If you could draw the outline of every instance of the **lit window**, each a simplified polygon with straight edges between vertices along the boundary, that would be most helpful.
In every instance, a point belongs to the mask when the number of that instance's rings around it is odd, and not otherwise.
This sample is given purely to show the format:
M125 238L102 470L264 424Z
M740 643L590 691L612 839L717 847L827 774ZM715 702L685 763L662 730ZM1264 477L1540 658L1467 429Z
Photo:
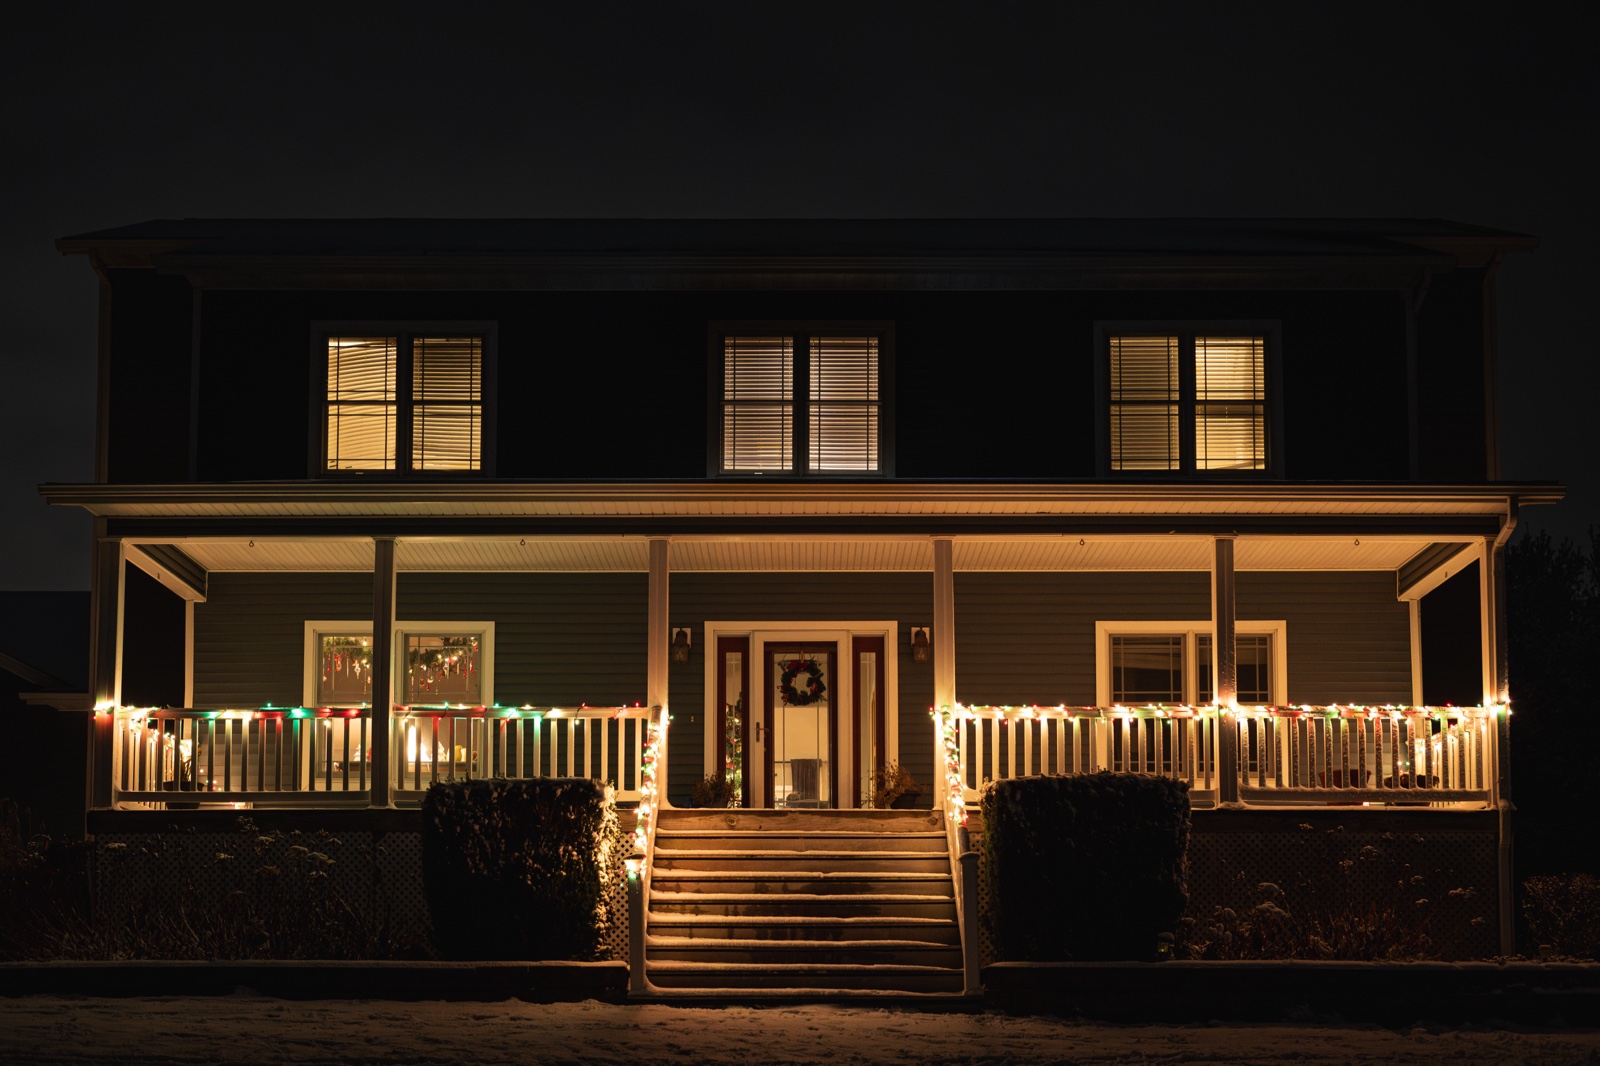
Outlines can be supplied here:
M721 337L721 406L716 471L727 474L879 474L887 472L882 380L887 338L883 332L732 332Z
M484 470L484 387L485 339L482 335L400 333L396 335L340 334L326 336L326 384L324 408L324 467L325 471L467 472Z
M1270 465L1266 334L1186 332L1139 333L1118 331L1107 334L1107 447L1111 472L1198 472L1227 473L1262 472Z
M490 622L404 622L396 636L397 679L394 702L406 704L462 704L473 706L493 703L492 665L494 625ZM324 707L349 707L370 704L372 689L371 625L355 621L306 623L309 670L306 703Z

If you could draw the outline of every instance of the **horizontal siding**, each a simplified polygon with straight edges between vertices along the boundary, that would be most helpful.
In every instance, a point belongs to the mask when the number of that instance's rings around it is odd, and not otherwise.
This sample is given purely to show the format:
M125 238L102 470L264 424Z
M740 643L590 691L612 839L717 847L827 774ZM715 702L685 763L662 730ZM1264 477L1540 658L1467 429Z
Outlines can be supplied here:
M1397 599L1394 573L1384 571L1327 573L1249 572L1237 575L1237 610L1239 619L1284 619L1288 627L1288 697L1291 703L1409 703L1412 697L1409 616L1407 604Z
M369 575L337 573L217 573L210 574L207 601L195 606L194 701L199 706L258 706L265 703L296 705L303 699L304 653L304 621L312 619L358 619L372 616L373 582Z
M402 619L493 621L496 625L494 694L499 703L568 706L630 704L646 700L647 575L631 573L572 574L568 573L421 573L400 575L396 610Z
M1210 581L1205 573L958 573L955 578L957 692L967 704L1058 704L1087 705L1095 703L1095 622L1103 620L1208 620Z
M493 621L496 626L495 696L502 703L553 705L631 703L645 699L646 576L639 574L400 574L396 609L400 619ZM372 582L366 575L330 573L250 574L215 573L211 578L208 601L196 606L195 699L199 706L298 703L303 697L304 622L313 619L368 619L372 609Z

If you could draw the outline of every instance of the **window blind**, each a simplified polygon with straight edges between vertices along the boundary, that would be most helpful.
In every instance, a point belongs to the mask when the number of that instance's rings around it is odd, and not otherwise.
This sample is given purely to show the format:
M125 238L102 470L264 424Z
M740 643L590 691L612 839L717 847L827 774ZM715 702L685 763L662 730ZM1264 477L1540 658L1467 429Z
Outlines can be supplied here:
M789 471L793 469L794 346L793 337L729 337L724 340L722 467L725 471Z
M476 470L481 468L482 342L480 337L415 337L412 343L412 468L436 470Z
M327 378L326 469L394 470L397 415L396 388L397 339L393 337L330 337L328 341Z
M1114 336L1110 338L1110 452L1112 469L1122 471L1175 470L1180 468L1179 413L1180 388L1178 336Z
M879 392L879 339L875 336L854 337L812 337L809 346L809 469L816 471L872 472L880 469L879 442L880 397Z
M1265 470L1265 413L1264 338L1257 336L1218 337L1198 336L1195 341L1196 395L1195 419L1196 467L1200 470Z

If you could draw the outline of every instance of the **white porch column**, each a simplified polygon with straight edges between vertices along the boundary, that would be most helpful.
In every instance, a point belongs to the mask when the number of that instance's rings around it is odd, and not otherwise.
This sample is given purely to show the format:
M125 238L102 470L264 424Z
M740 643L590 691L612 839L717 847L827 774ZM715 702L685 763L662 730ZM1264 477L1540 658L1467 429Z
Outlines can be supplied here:
M652 707L666 707L668 703L669 633L668 623L669 559L669 538L659 537L648 540L648 558L649 572L647 621L647 704Z
M111 806L115 744L115 709L121 704L122 656L124 621L125 553L121 539L99 536L94 545L94 567L92 577L92 618L89 690L94 710L91 716L87 774L87 800L89 810Z
M395 537L374 537L374 588L372 642L372 699L369 742L371 757L370 806L389 807L392 776L391 749L391 707L394 701L396 604L397 578Z
M1219 799L1223 805L1239 804L1238 751L1239 738L1236 717L1233 711L1237 703L1236 589L1234 567L1235 538L1231 535L1214 537L1214 553L1211 577L1213 637L1213 656L1212 669L1214 701L1224 709L1218 725L1218 753Z
M933 539L934 559L933 615L931 639L933 646L934 686L934 707L954 706L956 701L955 614L953 583L953 540L949 537L937 537Z

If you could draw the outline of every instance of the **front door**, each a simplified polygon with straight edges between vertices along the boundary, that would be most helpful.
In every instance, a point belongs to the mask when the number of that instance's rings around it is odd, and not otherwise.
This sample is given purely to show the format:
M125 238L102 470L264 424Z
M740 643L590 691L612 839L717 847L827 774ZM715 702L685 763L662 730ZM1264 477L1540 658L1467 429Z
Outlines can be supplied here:
M831 808L840 806L838 791L838 721L836 691L840 688L835 673L838 645L832 641L764 643L762 653L763 677L761 718L764 724L764 792L770 806L788 808Z

